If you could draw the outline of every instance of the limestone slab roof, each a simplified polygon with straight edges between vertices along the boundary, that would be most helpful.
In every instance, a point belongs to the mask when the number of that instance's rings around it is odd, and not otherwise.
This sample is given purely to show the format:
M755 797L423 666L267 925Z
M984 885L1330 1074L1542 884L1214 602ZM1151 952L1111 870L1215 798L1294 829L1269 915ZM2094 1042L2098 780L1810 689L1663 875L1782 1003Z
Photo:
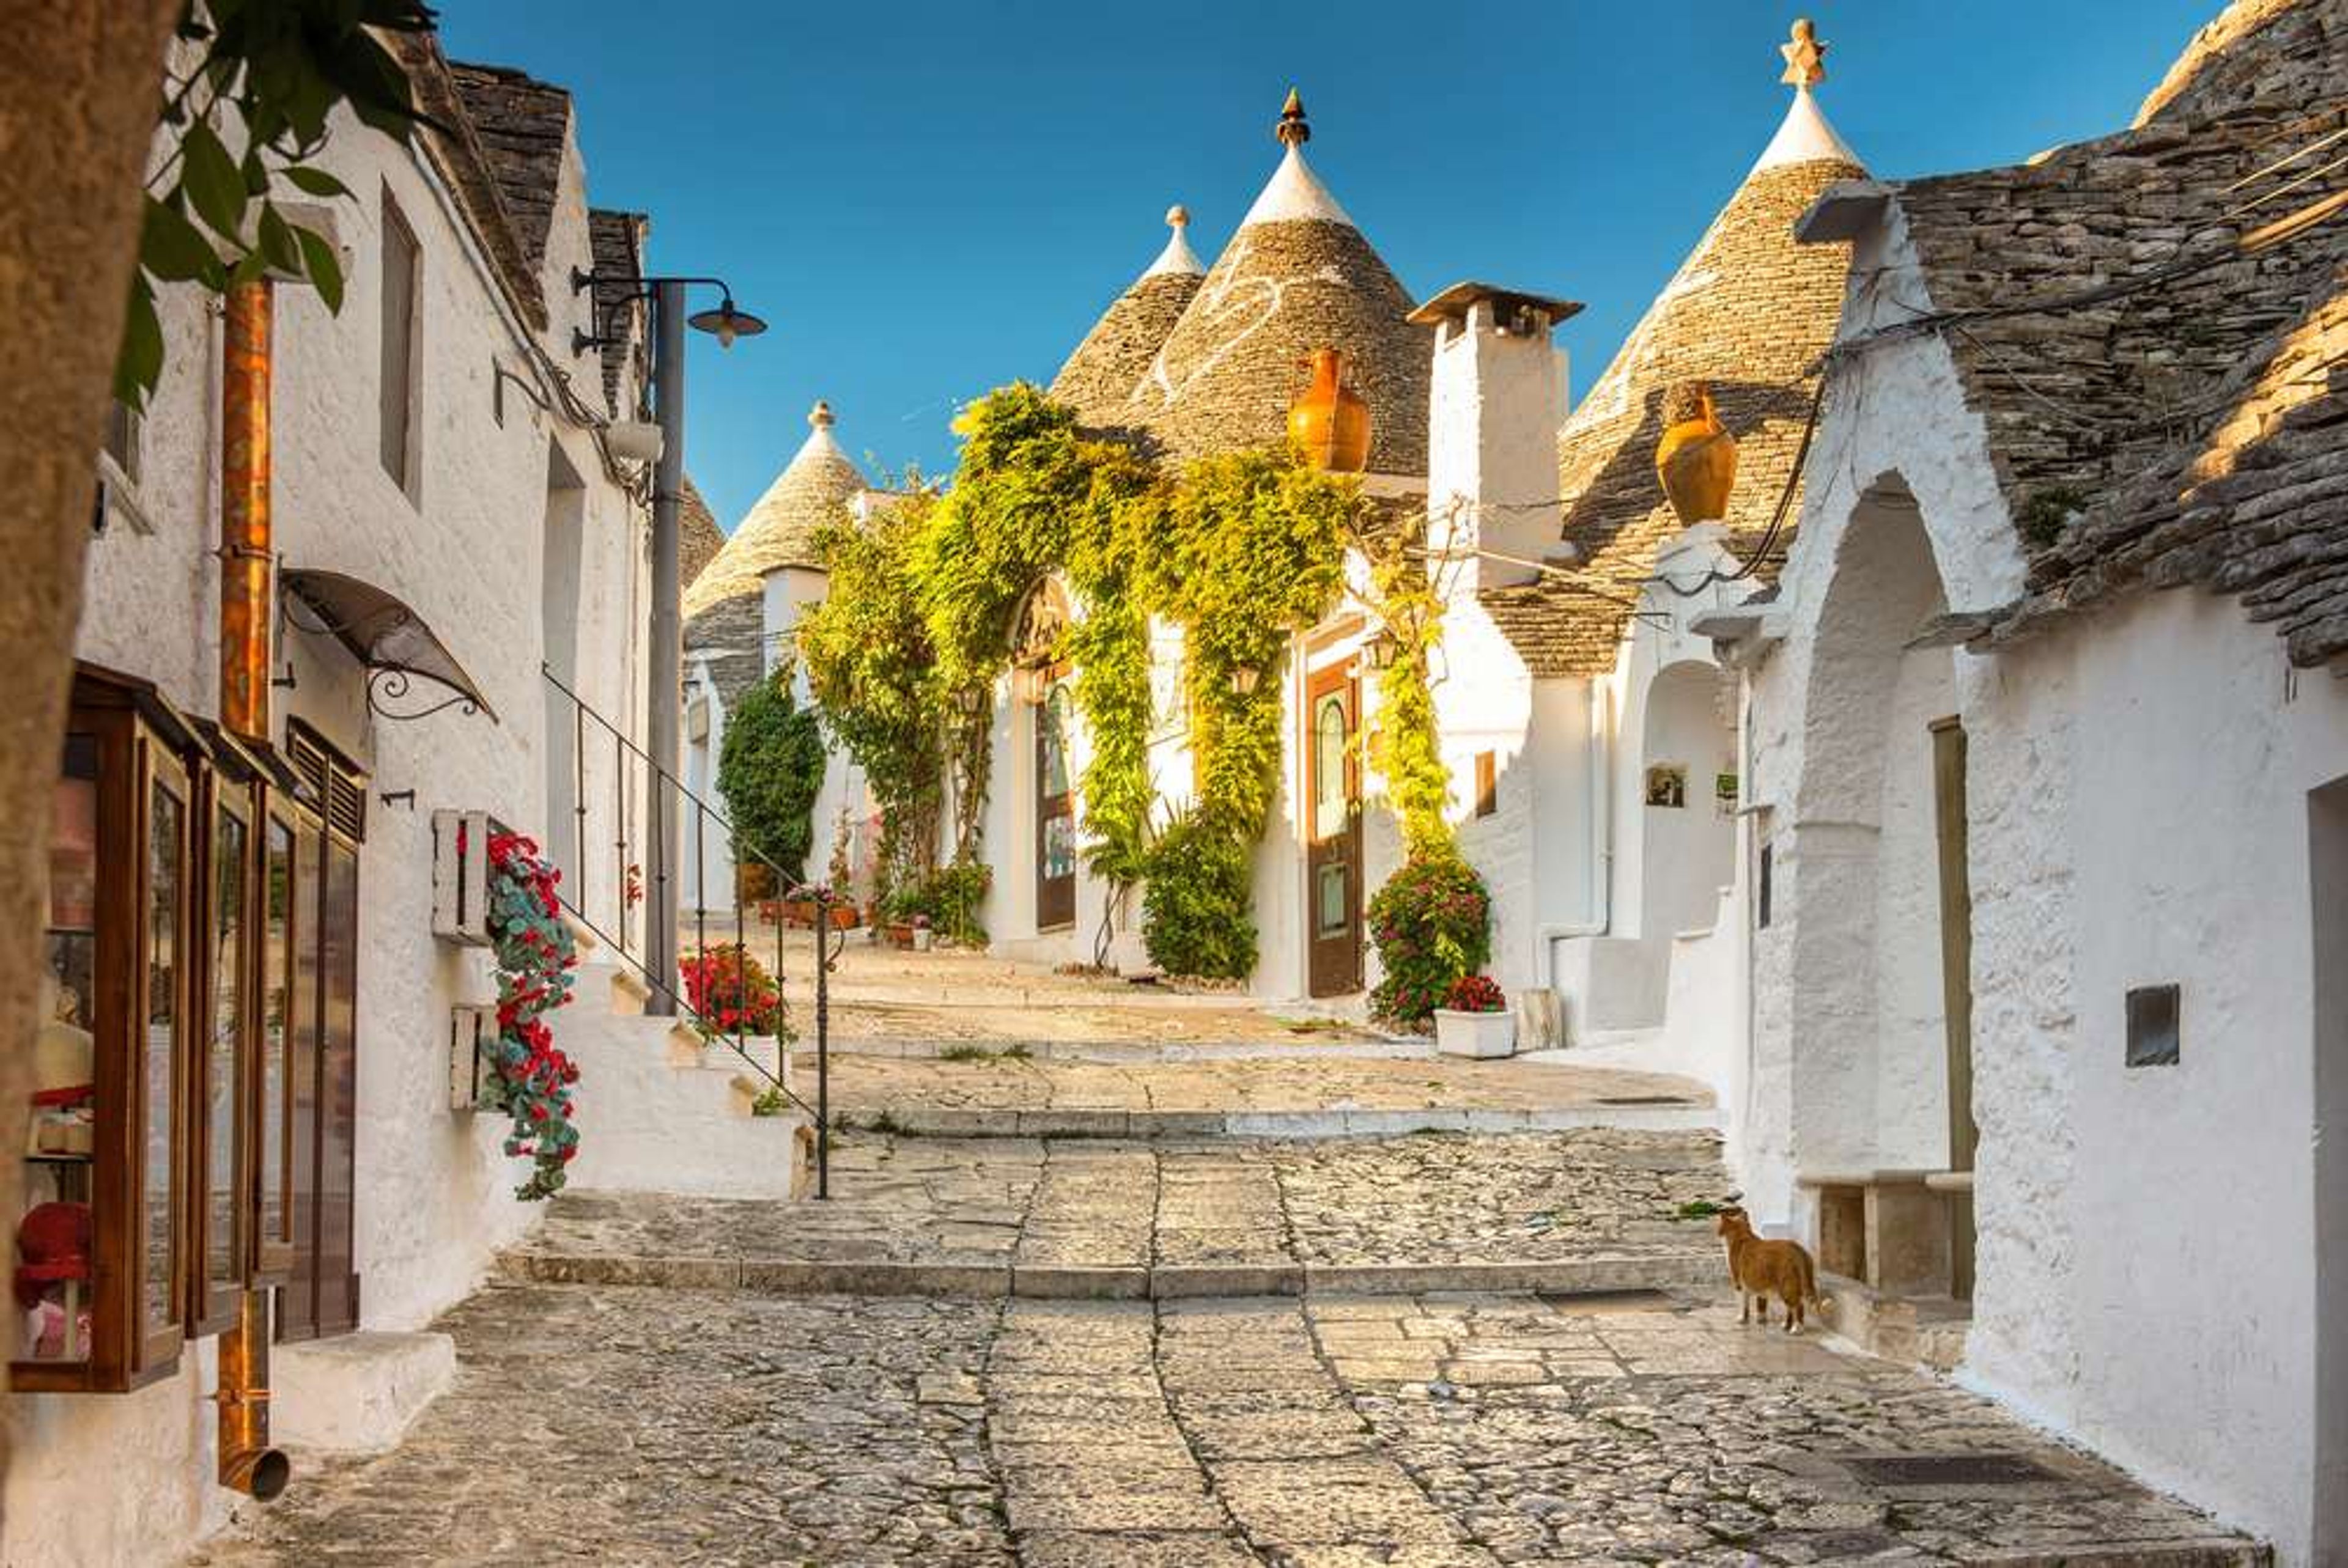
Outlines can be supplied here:
M689 589L721 550L726 539L705 497L688 476L684 478L680 500L679 579Z
M451 61L448 70L481 144L526 256L532 268L541 268L572 118L572 99L568 91L509 67Z
M622 281L642 273L642 246L650 220L644 213L592 208L588 216L593 270L598 281L594 285L597 333L609 338L600 348L602 379L606 405L615 418L632 417L636 406L635 388L626 384L632 346L642 340L643 305L632 298L635 287Z
M1113 425L1119 418L1128 395L1142 377L1203 282L1204 270L1187 242L1188 211L1178 206L1168 212L1168 223L1173 231L1163 252L1109 306L1062 366L1049 388L1052 395L1072 405L1087 425Z
M1371 472L1425 476L1433 333L1406 322L1413 302L1379 255L1306 165L1300 145L1305 138L1302 110L1292 98L1280 134L1288 147L1274 174L1128 394L1117 423L1149 433L1176 458L1285 441L1288 408L1304 384L1303 362L1313 348L1333 347L1344 354L1347 375L1368 403L1372 421Z
M2254 620L2274 621L2296 664L2348 663L2348 175L2323 169L2348 149L2323 139L2348 129L2348 0L2242 0L2197 37L2130 131L2057 150L2028 165L1908 183L1896 190L1967 400L1985 423L1995 475L2032 559L2026 597L2002 614L1993 637L2009 639L2137 586L2199 585L2240 597ZM2244 237L2334 196L2331 216L2249 249Z
M524 227L507 203L497 157L491 153L453 68L441 51L436 33L395 32L386 36L386 43L409 80L416 106L431 122L420 138L422 149L450 186L504 292L526 321L542 332L550 322L540 271L523 237Z
M1849 267L1849 246L1799 245L1793 233L1796 219L1829 186L1864 172L1827 123L1807 87L1798 87L1786 119L1762 156L1561 428L1559 439L1560 532L1581 559L1577 566L1546 573L1539 583L1485 589L1478 597L1536 677L1584 676L1612 670L1629 619L1663 548L1684 526L1663 494L1654 466L1664 395L1674 384L1697 378L1710 383L1720 415L1738 444L1738 468L1726 521L1731 547L1756 545L1790 483L1816 392L1815 364L1838 323ZM1798 514L1798 493L1785 509L1788 519Z
M831 436L833 417L828 405L819 402L809 415L810 434L791 460L756 503L685 594L683 610L689 622L715 606L736 598L763 598L765 574L787 566L819 567L815 536L825 527L849 520L855 499L868 488L865 476Z

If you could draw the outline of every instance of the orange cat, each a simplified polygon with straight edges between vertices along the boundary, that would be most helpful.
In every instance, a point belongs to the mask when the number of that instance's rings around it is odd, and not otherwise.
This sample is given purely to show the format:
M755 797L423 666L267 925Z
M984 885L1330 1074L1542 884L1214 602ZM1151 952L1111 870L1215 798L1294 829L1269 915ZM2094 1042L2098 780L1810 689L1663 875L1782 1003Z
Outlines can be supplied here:
M1732 1282L1738 1291L1743 1312L1739 1321L1750 1322L1754 1301L1759 1301L1762 1323L1769 1323L1768 1297L1774 1293L1786 1307L1787 1333L1799 1333L1805 1320L1805 1305L1819 1304L1815 1284L1815 1267L1809 1254L1796 1241L1763 1238L1756 1235L1743 1209L1731 1206L1719 1212L1715 1230L1724 1238Z

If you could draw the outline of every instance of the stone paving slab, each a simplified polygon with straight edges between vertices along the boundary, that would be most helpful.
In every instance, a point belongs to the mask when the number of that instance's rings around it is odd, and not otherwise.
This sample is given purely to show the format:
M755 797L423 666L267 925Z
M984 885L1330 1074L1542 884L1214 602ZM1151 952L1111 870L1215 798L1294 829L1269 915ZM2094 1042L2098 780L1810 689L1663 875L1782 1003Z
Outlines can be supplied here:
M443 1321L459 1348L458 1382L391 1455L319 1466L299 1460L294 1488L195 1557L203 1568L414 1563L822 1564L824 1568L1478 1568L1672 1563L1730 1568L1829 1562L2085 1568L2230 1568L2264 1562L2262 1550L1950 1385L1772 1329L1739 1326L1727 1301L1648 1296L1573 1303L1500 1292L1153 1303L776 1300L739 1292L493 1286Z
M1718 1277L1718 1246L1706 1222L1674 1217L1682 1204L1722 1193L1717 1142L1710 1133L1586 1130L1494 1137L1437 1135L1323 1142L1209 1143L908 1139L857 1133L835 1140L831 1200L792 1204L637 1194L568 1192L553 1202L538 1229L503 1259L508 1277L541 1283L668 1284L683 1287L1046 1298L1165 1298L1345 1289L1401 1293L1452 1287L1565 1292L1694 1285Z
M1691 1079L1612 1068L1464 1059L1396 1060L1344 1057L1102 1061L997 1054L954 1059L834 1055L829 1095L835 1119L889 1131L951 1137L1159 1138L1393 1136L1420 1131L1498 1132L1613 1126L1673 1130L1713 1128L1717 1121L1710 1091ZM804 1089L815 1076L811 1050L794 1050L794 1072Z

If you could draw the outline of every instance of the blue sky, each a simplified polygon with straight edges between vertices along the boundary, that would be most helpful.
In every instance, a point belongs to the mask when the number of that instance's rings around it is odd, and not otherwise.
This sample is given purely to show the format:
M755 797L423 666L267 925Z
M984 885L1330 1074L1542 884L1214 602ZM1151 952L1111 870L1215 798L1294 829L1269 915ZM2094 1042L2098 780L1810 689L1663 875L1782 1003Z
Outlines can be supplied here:
M803 437L808 405L828 397L844 446L875 467L950 468L953 408L1014 377L1046 380L1102 309L1157 252L1170 201L1190 207L1193 244L1209 263L1276 163L1271 128L1290 83L1300 86L1313 128L1312 163L1416 298L1468 276L1585 301L1589 309L1560 330L1581 395L1776 129L1787 101L1777 53L1796 5L1745 0L1263 4L1210 0L1135 6L1121 0L443 0L445 44L452 56L518 67L574 91L593 200L652 212L656 268L724 275L774 330L726 353L696 333L690 364L687 466L729 530ZM1876 173L1894 178L1997 164L2122 127L2217 0L1834 0L1807 7L1830 51L1820 103Z

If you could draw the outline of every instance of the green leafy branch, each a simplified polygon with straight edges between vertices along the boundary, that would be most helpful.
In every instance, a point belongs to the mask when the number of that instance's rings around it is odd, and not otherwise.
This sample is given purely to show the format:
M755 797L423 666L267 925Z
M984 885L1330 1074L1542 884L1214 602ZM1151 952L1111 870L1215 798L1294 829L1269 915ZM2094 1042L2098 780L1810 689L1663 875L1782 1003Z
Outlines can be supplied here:
M307 280L331 312L339 312L345 290L339 261L327 237L289 218L276 200L283 188L325 200L350 195L340 180L313 162L327 142L332 113L345 105L361 123L405 145L417 125L433 123L416 108L406 72L376 35L428 33L437 15L423 0L189 0L177 32L186 69L169 75L160 117L170 146L147 185L136 276L115 373L115 395L129 406L141 409L160 382L167 354L156 298L161 284L193 283L219 295L271 272Z

